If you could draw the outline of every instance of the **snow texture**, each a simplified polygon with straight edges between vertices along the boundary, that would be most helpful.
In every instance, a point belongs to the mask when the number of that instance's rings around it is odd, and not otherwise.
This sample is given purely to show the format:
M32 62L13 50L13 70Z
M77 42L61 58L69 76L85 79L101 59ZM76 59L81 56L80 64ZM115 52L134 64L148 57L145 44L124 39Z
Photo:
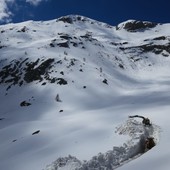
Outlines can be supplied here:
M46 170L100 170L98 169L103 170L108 169L106 170L111 170L115 169L124 164L140 156L146 152L147 151L145 147L145 142L148 137L153 137L156 144L159 140L160 131L160 127L156 125L149 126L145 126L141 123L135 120L131 119L129 119L123 124L116 128L116 133L120 134L121 135L129 135L130 139L120 147L114 146L112 150L110 150L105 153L100 153L96 156L92 157L93 158L88 161L86 161L82 162L75 157L74 157L70 155L67 157L59 158L54 162L50 165L47 166Z
M169 170L170 164L169 158L170 154L169 144L170 138L169 124L170 120L169 112L170 108L170 78L169 74L170 66L170 24L155 24L130 20L118 25L120 28L103 23L79 15L69 15L54 20L37 22L31 21L15 24L0 25L0 132L0 170L44 170L49 164L48 169L88 169L117 168L121 170L141 170L145 169L154 170ZM143 142L148 135L154 137L156 146L147 152L143 151ZM127 119L131 115L141 115L151 120L152 127L144 127L139 119ZM129 30L123 26L132 21L129 26L136 30Z

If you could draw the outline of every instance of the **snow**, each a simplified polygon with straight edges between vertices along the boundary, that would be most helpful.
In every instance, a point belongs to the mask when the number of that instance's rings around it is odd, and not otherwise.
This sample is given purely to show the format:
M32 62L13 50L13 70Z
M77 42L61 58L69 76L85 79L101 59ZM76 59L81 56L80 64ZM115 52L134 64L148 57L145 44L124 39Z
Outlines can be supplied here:
M21 87L18 85L14 85L7 91L8 84L1 82L0 97L1 100L0 105L0 134L1 138L0 147L0 169L5 170L39 170L46 169L47 164L49 170L51 170L60 163L64 161L64 166L57 168L60 170L74 170L81 167L86 168L94 167L95 161L102 166L112 166L115 162L114 168L121 169L155 169L153 170L161 169L168 170L170 164L168 159L170 155L169 144L169 130L170 90L170 78L169 73L170 61L169 57L164 57L162 53L158 54L150 52L141 53L139 49L132 49L122 50L118 47L135 47L148 43L143 40L149 39L150 42L163 45L168 43L169 39L158 41L151 40L162 35L170 37L169 24L158 25L143 32L127 32L125 29L117 30L113 27L107 25L84 17L80 20L76 20L77 16L69 16L74 20L73 24L65 23L61 21L54 20L46 22L36 22L32 21L16 24L11 24L0 26L1 38L0 45L5 47L0 48L0 69L10 63L14 64L14 60L23 60L29 57L29 61L35 62L39 58L44 59L54 58L55 62L50 71L50 77L61 77L68 81L68 85L61 85L54 83L49 83L45 78L42 82L36 81L29 83L24 83ZM140 142L142 134L146 136L146 131L155 138L156 146L152 149L143 154L139 153ZM129 120L128 116L138 114L150 118L153 124L153 130L144 127L140 120ZM60 47L56 44L67 41L60 38L62 32L62 35L68 34L71 38L68 40L69 48ZM19 105L23 101L31 102L31 106L23 107ZM57 94L59 95L61 102L55 101ZM125 135L119 135L120 130L125 130ZM26 32L19 31L26 26ZM117 147L121 154L115 154ZM40 130L39 134L31 135L38 130ZM78 44L78 47L72 46L73 42ZM134 63L135 57L141 58ZM130 133L133 128L135 129L131 137ZM50 47L49 43L53 43L55 47ZM129 42L127 44L119 45L125 42ZM25 62L21 67L26 67ZM41 85L44 81L47 85ZM64 75L60 74L63 70ZM107 83L102 82L106 79ZM24 72L21 77L24 78ZM71 61L74 62L71 66Z

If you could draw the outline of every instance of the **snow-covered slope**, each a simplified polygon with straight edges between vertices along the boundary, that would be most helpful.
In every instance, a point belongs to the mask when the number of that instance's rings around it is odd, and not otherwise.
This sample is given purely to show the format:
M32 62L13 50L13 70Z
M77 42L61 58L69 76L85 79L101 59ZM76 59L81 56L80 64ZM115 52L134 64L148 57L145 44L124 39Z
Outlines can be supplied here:
M143 169L145 165L152 169L162 169L167 170L170 165L168 159L170 155L168 144L170 135L168 130L169 126L170 116L168 115L170 99L170 78L169 74L170 62L170 24L158 24L147 22L142 22L131 20L122 23L115 27L81 16L70 15L55 20L43 22L38 22L30 21L17 24L11 24L0 26L0 126L0 134L1 138L0 147L0 169L5 170L41 170L50 164L49 169L56 168L52 162L56 160L65 160L70 158L71 163L58 169L73 169L78 168L82 165L89 169L95 160L94 155L101 159L100 155L104 155L106 162L111 157L106 155L115 153L115 147L120 148L128 143L129 138L134 144L128 145L134 147L140 145L136 141L127 135L118 135L115 128L122 124L127 128L129 120L127 120L129 115L138 114L148 117L152 120L155 127L152 134L156 141L157 145L151 150L140 157L132 155L139 158L129 162L131 156L116 158L118 163L114 168L127 162L130 163L118 168L123 169ZM143 134L140 127L135 133ZM101 166L110 167L105 162ZM81 162L86 159L85 165ZM138 121L137 125L142 126ZM132 128L136 128L135 124ZM160 128L162 132L160 136ZM91 169L95 169L94 165Z

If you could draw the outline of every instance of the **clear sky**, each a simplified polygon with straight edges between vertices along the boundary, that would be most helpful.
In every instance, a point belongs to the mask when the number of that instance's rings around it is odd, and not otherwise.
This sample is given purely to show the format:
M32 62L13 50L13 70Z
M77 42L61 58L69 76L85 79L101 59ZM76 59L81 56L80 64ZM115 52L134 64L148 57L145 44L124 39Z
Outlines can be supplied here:
M170 0L0 0L0 24L5 24L11 22L16 23L29 20L37 20L35 21L44 20L49 20L58 18L65 15L74 14L82 15L93 19L107 23L111 25L116 25L119 23L129 19L142 20L155 22L160 23L170 23Z

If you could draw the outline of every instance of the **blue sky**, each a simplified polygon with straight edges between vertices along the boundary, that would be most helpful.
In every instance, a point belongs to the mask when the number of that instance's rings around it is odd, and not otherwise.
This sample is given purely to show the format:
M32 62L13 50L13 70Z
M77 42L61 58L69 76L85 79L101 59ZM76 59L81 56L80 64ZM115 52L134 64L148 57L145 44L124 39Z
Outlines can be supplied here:
M49 20L59 18L59 17L71 14L76 14L86 16L93 19L107 23L112 25L116 25L119 23L129 19L144 20L160 23L170 23L170 0L160 0L162 1L154 0L0 0L0 24L5 24L11 22L16 23L29 20L37 20L35 21L44 20Z

